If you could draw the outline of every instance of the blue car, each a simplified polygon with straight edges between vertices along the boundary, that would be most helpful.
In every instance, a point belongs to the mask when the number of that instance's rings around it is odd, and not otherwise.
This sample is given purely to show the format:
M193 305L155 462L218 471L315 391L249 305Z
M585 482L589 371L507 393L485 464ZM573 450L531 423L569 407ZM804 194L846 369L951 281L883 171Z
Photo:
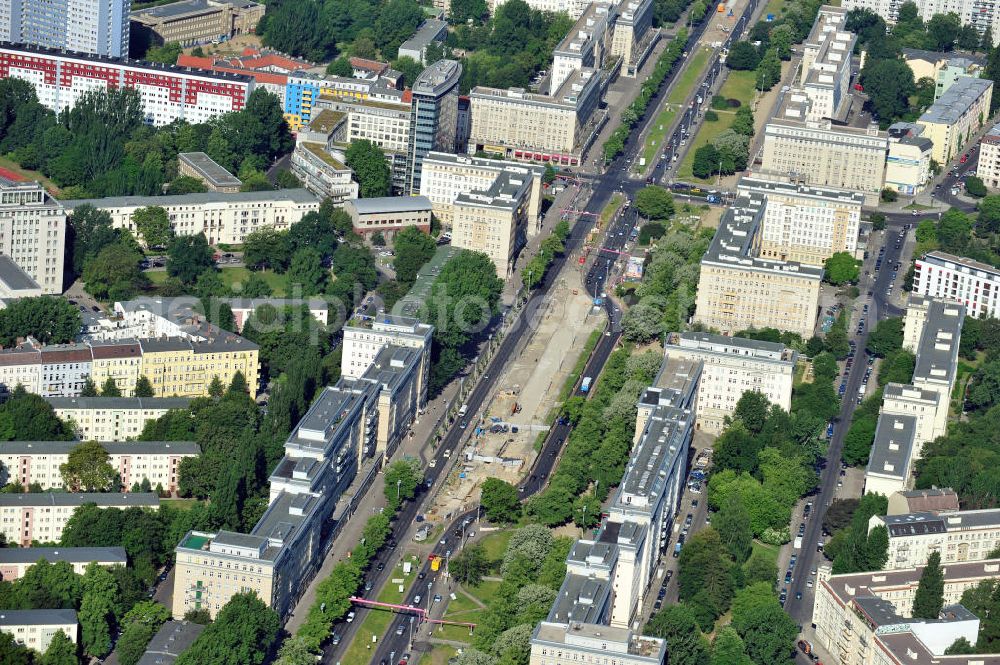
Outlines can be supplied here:
M838 391L841 396L845 394L846 392L846 384L841 384Z
M829 439L832 438L834 430L834 426L831 422L828 426L826 433L826 437Z

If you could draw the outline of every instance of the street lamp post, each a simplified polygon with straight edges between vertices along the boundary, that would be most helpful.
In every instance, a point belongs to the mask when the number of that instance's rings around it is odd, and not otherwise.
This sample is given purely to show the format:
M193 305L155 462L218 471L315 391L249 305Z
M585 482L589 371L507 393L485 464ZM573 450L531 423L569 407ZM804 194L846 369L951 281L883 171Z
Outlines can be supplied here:
M400 499L400 495L401 479L397 481L397 504L399 503Z

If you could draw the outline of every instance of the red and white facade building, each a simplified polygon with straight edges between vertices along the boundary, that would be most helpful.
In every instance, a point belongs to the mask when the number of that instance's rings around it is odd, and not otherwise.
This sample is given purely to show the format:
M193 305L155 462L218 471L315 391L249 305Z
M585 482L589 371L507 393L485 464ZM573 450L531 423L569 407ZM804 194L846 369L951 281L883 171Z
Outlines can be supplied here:
M218 115L243 109L254 86L253 78L230 73L192 70L176 66L125 60L5 43L0 45L0 79L20 78L32 84L41 103L56 112L72 107L85 92L95 89L128 87L137 89L141 94L147 123L160 126L182 119L192 124L205 122Z
M956 301L965 305L967 315L973 317L1000 317L1000 270L984 263L938 251L931 251L915 262L913 285L913 293L925 296Z

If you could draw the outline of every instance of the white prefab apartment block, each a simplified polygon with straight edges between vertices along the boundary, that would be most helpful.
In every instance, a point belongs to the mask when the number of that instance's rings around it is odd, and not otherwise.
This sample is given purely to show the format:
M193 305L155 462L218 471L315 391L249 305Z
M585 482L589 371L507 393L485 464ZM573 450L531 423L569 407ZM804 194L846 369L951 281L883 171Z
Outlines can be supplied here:
M765 200L759 253L761 257L819 265L836 252L856 253L860 219L865 197L860 192L815 186L764 177L742 177L737 186L737 193L744 196L757 195Z
M24 493L20 494L0 494L0 531L5 537L7 542L29 547L33 541L48 542L58 542L66 523L78 507L91 502L99 508L124 508L136 507L157 510L160 504L158 496L154 493Z
M183 458L200 456L200 448L196 442L172 441L131 441L127 442L105 442L101 444L109 456L108 461L118 474L124 490L148 480L149 487L172 493L178 490L179 466ZM24 487L37 483L42 490L59 489L65 487L60 467L68 461L69 453L81 443L77 441L9 441L0 446L0 484L17 482Z
M869 531L876 526L886 526L889 534L888 560L884 569L910 568L925 565L931 553L937 551L944 565L959 562L983 560L1000 545L1000 510L996 509L961 511L935 513L923 512L884 516L873 516L869 523Z
M42 654L47 650L56 633L62 632L75 644L77 640L79 626L76 611L71 609L44 609L40 610L0 610L0 631L11 635L17 643Z
M137 89L142 99L146 122L160 127L182 119L192 124L206 122L224 113L242 110L254 86L253 79L246 76L92 55L65 52L23 45L0 44L0 78L21 78L34 86L39 102L57 113L74 106L81 96L89 90L109 88L130 87Z
M695 411L698 428L718 435L724 428L726 418L732 415L738 402L746 391L760 392L774 404L787 411L790 409L794 372L798 353L782 344L696 332L685 332L669 334L665 351L667 358L703 363Z
M308 213L319 209L319 200L306 189L285 189L271 191L230 193L210 192L153 197L133 196L72 200L62 202L70 212L81 205L89 205L109 213L114 227L127 229L137 236L132 216L140 207L159 206L166 210L173 232L178 235L196 235L203 232L210 244L242 244L248 234L264 229L286 230Z
M82 440L115 441L124 441L137 438L142 432L147 422L160 418L171 409L185 409L189 404L191 399L178 397L149 398L85 397L52 397L46 398L57 416L72 425L78 437Z
M62 293L63 270L67 214L65 208L57 201L37 182L18 182L0 177L0 254L6 255L39 286L44 293L53 294Z
M967 315L976 318L985 317L1000 318L1000 270L992 266L971 259L933 250L916 260L913 279L913 293L923 296L956 301L964 305Z
M799 83L812 102L808 116L809 120L840 117L849 96L851 71L851 59L857 37L844 29L848 12L842 8L825 5L820 8L819 14L808 38L803 45L803 55Z
M71 565L75 573L82 575L89 564L94 562L107 567L127 565L127 555L124 547L67 547L63 548L43 547L9 547L0 549L0 577L4 581L12 581L24 576L25 572L39 561L44 560L51 564L65 562Z
M974 0L914 0L919 14L924 21L928 21L936 14L954 13L959 17L963 25L973 25L981 35L990 28L993 39L993 46L997 45L1000 38L1000 9L991 3ZM883 18L890 24L894 24L898 17L899 8L905 3L895 0L844 0L841 7L846 10L861 9L869 9Z
M0 41L120 58L128 57L131 0L62 0L58 2L47 2L43 0L1 0L0 5Z

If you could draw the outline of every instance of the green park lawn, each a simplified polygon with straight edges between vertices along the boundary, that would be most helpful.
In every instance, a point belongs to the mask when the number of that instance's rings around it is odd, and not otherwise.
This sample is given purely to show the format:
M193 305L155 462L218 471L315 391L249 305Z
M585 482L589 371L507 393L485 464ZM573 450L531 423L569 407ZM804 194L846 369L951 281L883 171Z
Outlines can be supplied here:
M228 267L220 269L219 274L227 288L232 289L235 284L243 284L249 277L251 271L244 267ZM286 284L285 277L271 271L259 271L255 273L260 277L271 287L274 296L281 297L286 294ZM166 270L145 271L146 276L154 286L160 285L169 277Z
M506 551L510 539L514 530L508 529L493 532L480 539L479 543L483 548L485 556L488 561L495 561L501 559Z
M709 144L717 135L731 127L735 119L735 109L733 110L715 110L719 117L717 121L705 121L691 142L678 170L677 179L684 181L690 181L709 184L715 181L716 175L705 179L696 178L693 174L693 164L695 152L702 146ZM755 86L755 74L751 71L731 71L718 94L728 99L737 99L744 105L749 104L753 98Z

